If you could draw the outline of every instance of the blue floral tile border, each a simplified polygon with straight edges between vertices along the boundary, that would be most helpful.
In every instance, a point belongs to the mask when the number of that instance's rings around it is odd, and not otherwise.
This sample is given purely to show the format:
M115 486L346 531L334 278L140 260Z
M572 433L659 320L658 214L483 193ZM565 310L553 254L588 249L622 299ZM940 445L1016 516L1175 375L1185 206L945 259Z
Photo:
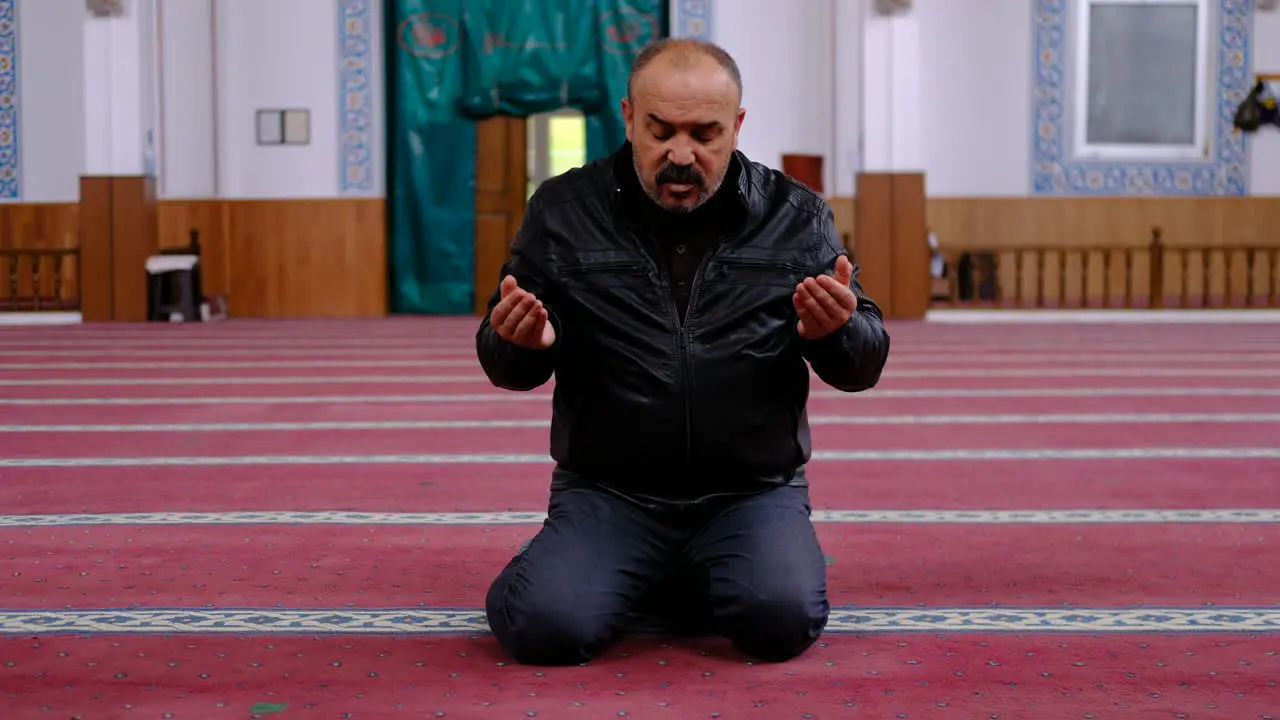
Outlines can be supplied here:
M1070 63L1070 0L1037 0L1033 14L1034 56L1032 152L1032 194L1058 196L1113 196L1138 195L1189 196L1239 196L1248 194L1249 167L1246 138L1232 127L1234 112L1252 86L1251 56L1252 0L1219 0L1216 15L1217 75L1216 114L1212 129L1212 156L1206 160L1139 162L1127 161L1078 161L1071 156L1068 116L1071 106L1067 80Z

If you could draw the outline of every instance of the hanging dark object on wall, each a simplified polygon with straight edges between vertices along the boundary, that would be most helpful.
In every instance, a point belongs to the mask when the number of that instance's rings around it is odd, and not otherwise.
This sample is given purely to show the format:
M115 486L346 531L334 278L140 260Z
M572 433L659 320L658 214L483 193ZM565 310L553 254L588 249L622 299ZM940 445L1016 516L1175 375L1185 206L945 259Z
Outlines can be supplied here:
M125 4L124 0L86 0L86 7L90 14L95 18L115 18L122 17L125 13Z
M1236 128L1246 133L1253 133L1257 131L1264 125L1280 125L1280 110L1277 106L1277 98L1269 89L1265 79L1259 78L1250 92L1237 108L1234 116L1233 123Z

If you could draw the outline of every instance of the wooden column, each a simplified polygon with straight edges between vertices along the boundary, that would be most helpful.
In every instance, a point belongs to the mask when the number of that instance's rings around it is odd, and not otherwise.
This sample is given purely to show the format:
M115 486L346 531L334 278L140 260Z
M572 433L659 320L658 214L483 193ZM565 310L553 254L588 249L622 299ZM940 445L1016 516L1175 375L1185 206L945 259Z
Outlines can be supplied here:
M930 251L927 244L925 186L923 173L859 173L856 180L854 254L861 268L860 279L868 295L880 305L888 319L922 319L930 306Z
M82 314L85 322L141 322L146 320L147 305L145 261L158 250L158 227L155 180L152 176L81 176L80 183L79 217L80 225Z

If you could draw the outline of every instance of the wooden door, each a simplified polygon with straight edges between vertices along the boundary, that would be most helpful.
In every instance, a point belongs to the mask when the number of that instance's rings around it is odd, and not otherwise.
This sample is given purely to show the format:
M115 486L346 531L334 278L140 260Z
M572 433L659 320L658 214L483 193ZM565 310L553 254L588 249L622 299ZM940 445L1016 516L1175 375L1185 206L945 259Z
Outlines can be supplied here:
M528 178L526 121L522 118L496 117L478 122L476 170L475 277L475 311L478 316L485 313L489 297L499 283L501 267L509 257L509 251L525 210Z

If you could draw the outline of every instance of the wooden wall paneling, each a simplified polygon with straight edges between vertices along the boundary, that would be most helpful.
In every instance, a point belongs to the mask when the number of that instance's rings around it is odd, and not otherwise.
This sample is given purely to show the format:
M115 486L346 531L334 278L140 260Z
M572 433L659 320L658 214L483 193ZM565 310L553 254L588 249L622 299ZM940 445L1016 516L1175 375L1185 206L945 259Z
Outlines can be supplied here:
M71 249L78 247L78 203L15 203L0 205L0 249L13 250ZM38 258L9 255L0 258L0 302L19 297L28 297L38 289L41 296L51 298L60 284L59 299L70 302L79 294L78 266L73 258L49 256ZM39 262L38 275L39 288L35 287L37 274L32 266L32 262ZM13 283L16 278L17 283L16 294Z
M891 266L892 270L891 302L894 318L920 319L925 316L931 304L930 252L927 242L925 176L921 173L894 173L891 178L892 208Z
M499 116L477 122L476 193L476 211L474 257L474 310L477 315L484 315L490 297L500 281L501 266L510 258L510 248L522 221L525 209L528 179L527 137L526 122L521 118Z
M0 204L0 249L59 249L76 247L78 240L78 203L16 203L12 204Z
M855 228L852 253L860 269L859 279L866 294L880 305L887 318L893 311L892 204L892 183L890 174L876 173L861 173L857 175L854 205Z
M1184 274L1182 247L1280 247L1280 197L1207 198L933 198L928 201L929 221L945 253L969 249L1008 249L1032 247L1099 248L1088 255L1087 271L1081 252L1047 252L1044 257L1043 289L1049 305L1064 296L1068 304L1079 304L1086 293L1090 306L1101 306L1108 299L1116 306L1124 297L1124 256L1113 252L1111 266L1105 269L1103 248L1134 248L1131 282L1134 294L1145 299L1150 289L1149 248L1153 226L1161 227L1168 248L1163 265L1166 298L1179 296L1185 291L1194 298L1201 294L1205 277L1204 260L1199 252L1189 253ZM1248 269L1242 252L1234 253L1230 276L1225 273L1223 252L1209 252L1210 295L1223 294L1229 277L1233 291L1247 289ZM1034 253L1022 253L1024 304L1034 304L1037 278ZM1015 255L1011 252L1000 254L1002 292L1011 299L1018 290L1013 267ZM1265 295L1267 273L1254 259L1254 291Z
M229 309L232 317L381 317L387 309L385 203L382 198L356 198L352 199L245 201L227 201L227 213L223 220L228 241Z
M86 176L80 178L79 221L79 234L81 274L81 314L84 322L111 322L114 318L114 269L112 233L112 181L110 177Z
M846 248L852 250L855 244L855 227L856 223L855 202L854 197L840 196L827 197L827 202L833 212L836 225Z
M190 234L192 230L198 231L201 245L202 280L204 293L209 296L218 295L229 297L231 284L230 246L229 225L230 201L211 199L164 200L158 206L159 247L163 248L186 247L190 242Z
M146 260L158 251L157 225L156 186L154 177L143 176L111 177L112 210L111 221L112 242L113 308L113 320L117 322L147 322L147 283Z

